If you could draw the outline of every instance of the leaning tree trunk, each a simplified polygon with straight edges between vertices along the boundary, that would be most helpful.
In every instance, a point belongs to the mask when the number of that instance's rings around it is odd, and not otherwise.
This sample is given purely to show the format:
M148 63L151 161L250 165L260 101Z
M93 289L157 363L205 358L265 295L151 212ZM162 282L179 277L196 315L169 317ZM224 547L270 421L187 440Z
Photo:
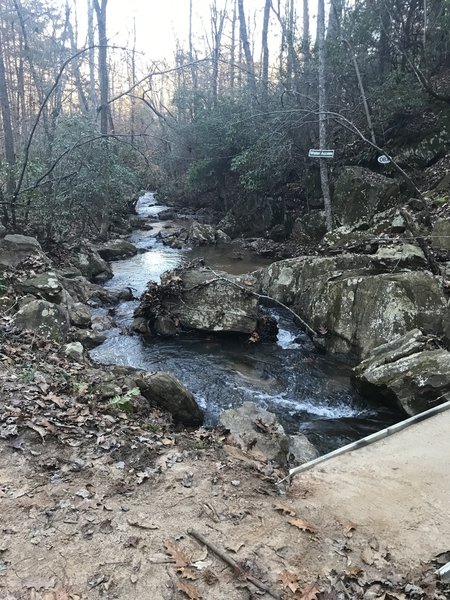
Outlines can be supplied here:
M322 150L326 148L327 140L326 90L326 68L325 45L325 19L324 0L318 0L318 47L319 69L318 76L319 108L319 143ZM331 201L329 180L328 167L326 159L320 157L320 172L321 184L325 210L327 231L331 231L333 227Z

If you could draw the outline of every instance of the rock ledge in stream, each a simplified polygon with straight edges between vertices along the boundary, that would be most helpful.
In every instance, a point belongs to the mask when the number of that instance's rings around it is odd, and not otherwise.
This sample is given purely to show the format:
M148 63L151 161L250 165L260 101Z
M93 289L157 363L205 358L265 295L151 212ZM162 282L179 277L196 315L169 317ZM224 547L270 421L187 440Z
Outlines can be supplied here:
M173 376L165 372L157 372L153 373L143 373L136 379L136 383L140 390L143 397L145 398L152 404L171 414L175 423L178 423L189 426L197 426L202 425L204 417L203 412L196 402L192 394Z
M410 415L415 415L444 402L450 399L450 353L442 349L432 349L432 342L420 330L416 329L410 332L374 349L371 355L354 369L355 382L360 391L377 399L381 396L390 403L394 403Z
M152 331L157 332L155 325L161 322L161 317L169 318L183 329L210 332L230 332L250 334L257 330L259 312L258 299L251 292L254 282L250 276L236 277L227 274L214 272L206 268L193 265L164 274L161 279L161 285L151 283L142 298L140 306L134 316L146 318ZM246 285L249 289L247 293Z
M125 240L121 239L117 239L108 242L97 248L98 253L104 260L109 261L114 261L132 257L136 255L138 251L137 247L133 244Z

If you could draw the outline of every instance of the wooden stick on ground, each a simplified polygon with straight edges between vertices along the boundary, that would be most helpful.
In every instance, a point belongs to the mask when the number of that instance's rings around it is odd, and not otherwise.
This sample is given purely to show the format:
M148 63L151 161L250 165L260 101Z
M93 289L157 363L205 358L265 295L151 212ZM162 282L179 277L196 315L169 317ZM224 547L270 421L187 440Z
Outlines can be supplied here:
M201 534L194 530L188 530L188 534L207 547L212 552L233 569L236 575L243 577L259 589L267 593L277 600L281 600L282 596L277 592L271 589L270 587L251 575L246 573L239 565L238 563L219 548L209 541Z

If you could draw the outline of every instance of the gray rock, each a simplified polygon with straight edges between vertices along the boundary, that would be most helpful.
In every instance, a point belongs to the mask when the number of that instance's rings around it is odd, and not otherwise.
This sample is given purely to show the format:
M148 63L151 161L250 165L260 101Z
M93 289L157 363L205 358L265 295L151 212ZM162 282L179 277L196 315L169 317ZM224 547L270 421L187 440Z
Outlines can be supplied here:
M177 216L174 210L170 208L169 208L159 212L157 215L157 219L161 221L172 220L176 220Z
M216 243L219 244L227 244L232 241L231 240L230 236L226 234L226 233L219 229L216 232Z
M189 244L196 246L213 245L216 243L216 232L215 228L210 225L204 224L198 223L200 222L193 221L190 226L188 232L188 236L187 240Z
M47 263L49 262L46 256L45 256L39 243L35 238L16 234L10 234L0 239L0 267L16 268L20 263L26 259L38 259L42 262Z
M219 418L219 424L230 432L233 442L245 451L252 449L260 453L268 460L283 466L287 465L287 457L289 450L289 439L275 415L257 406L251 402L244 402L241 407L224 411Z
M291 234L291 238L295 241L302 244L308 244L320 241L327 232L325 218L325 211L316 209L308 212L296 219Z
M145 336L151 334L150 326L149 325L148 320L143 317L135 317L133 320L133 325L132 323L133 330Z
M55 272L51 272L43 273L23 282L18 286L21 292L26 294L30 294L54 303L61 303L63 288Z
M136 255L138 251L137 247L133 244L125 240L120 239L116 239L108 242L97 248L99 255L104 259L108 261L112 261L119 260L132 257Z
M373 264L378 267L388 269L393 268L397 269L408 268L412 269L417 268L427 268L427 260L422 250L417 246L405 243L400 245L392 246L387 246L379 248L373 258Z
M343 225L350 225L362 219L370 218L376 213L395 205L399 190L399 184L394 180L361 167L344 167L336 181L332 204L334 213Z
M158 407L172 415L174 421L188 426L197 426L203 424L203 412L196 402L192 394L173 376L164 372L142 374L136 381L136 383L140 390L143 397L147 399L151 404Z
M6 227L4 227L0 222L0 238L1 238L5 237L7 231Z
M305 435L299 433L289 436L289 444L288 455L289 463L296 466L306 463L318 458L319 454L318 450L315 447L308 439Z
M99 397L103 400L107 400L115 397L122 394L122 389L117 385L111 382L105 382L107 383L102 383L97 387L96 392Z
M86 360L85 353L83 345L79 342L72 342L67 344L63 347L63 351L66 356L69 357L78 362L83 362Z
M18 328L36 332L39 336L50 338L59 341L64 341L68 333L70 324L67 310L61 306L42 300L35 300L29 302L18 311L14 317L14 323Z
M115 325L114 319L112 317L105 315L94 315L91 319L91 326L93 331L98 332L104 332L112 329Z
M69 315L71 323L77 327L86 328L90 327L92 318L91 311L86 305L82 303L77 302L73 304L68 306Z
M367 356L372 349L416 327L427 333L442 334L447 312L447 302L438 279L426 271L377 273L370 256L344 254L336 257L302 257L280 261L261 271L259 275L260 291L294 308L314 329L325 328L329 333L322 339L328 350L334 352L353 352L362 357Z
M450 218L448 219L441 219L437 220L433 227L431 235L431 242L433 250L445 251L450 252Z
M102 344L106 340L106 336L99 332L94 331L87 329L77 329L71 336L71 338L82 343L84 347L88 349L92 349Z
M73 258L72 261L77 269L79 269L83 276L87 278L90 281L104 281L111 278L113 274L110 266L90 244L83 244Z
M173 279L173 273L164 274L161 281L162 287L167 291L163 294L162 301L166 314L179 321L181 326L190 329L215 332L224 331L229 332L252 333L256 329L258 314L258 299L224 280L219 279L208 269L192 267L179 271L179 276L181 280L181 293L176 292L170 295L170 286ZM223 274L224 277L239 284L240 278L229 275Z
M403 409L408 415L415 415L450 399L450 353L444 349L434 350L422 350L424 344L421 338L421 332L416 330L376 349L369 357L354 369L355 380L360 391L377 399L381 397Z
M177 327L174 321L168 317L161 316L156 317L154 322L153 327L156 333L164 337L173 337L177 332Z

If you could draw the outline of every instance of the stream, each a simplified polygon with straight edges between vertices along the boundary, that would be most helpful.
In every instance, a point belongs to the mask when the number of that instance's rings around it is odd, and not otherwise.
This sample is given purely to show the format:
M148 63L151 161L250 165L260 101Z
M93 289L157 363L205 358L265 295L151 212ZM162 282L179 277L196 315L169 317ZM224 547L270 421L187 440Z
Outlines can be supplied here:
M282 309L272 309L271 313L278 320L279 330L277 343L247 344L237 337L193 334L184 334L174 338L155 338L146 342L139 336L125 333L131 324L138 301L121 302L115 314L117 328L110 330L106 341L91 352L92 359L99 363L130 366L151 371L159 370L171 372L193 393L205 412L205 425L214 425L220 413L225 409L238 406L247 399L277 414L288 433L303 432L321 452L327 452L379 430L400 420L401 414L380 404L376 404L358 395L352 388L350 381L351 365L331 355L322 355L317 352L307 336L302 333ZM112 263L114 277L105 285L109 287L131 287L137 298L143 293L149 280L160 281L161 274L178 266L184 261L203 256L211 267L233 274L242 274L267 265L273 261L240 252L236 257L234 248L225 246L175 250L165 246L155 235L180 223L154 220L151 230L135 230L127 239L144 251L134 257ZM157 205L153 193L146 193L138 202L137 209L140 219L157 218L158 213L169 207Z

